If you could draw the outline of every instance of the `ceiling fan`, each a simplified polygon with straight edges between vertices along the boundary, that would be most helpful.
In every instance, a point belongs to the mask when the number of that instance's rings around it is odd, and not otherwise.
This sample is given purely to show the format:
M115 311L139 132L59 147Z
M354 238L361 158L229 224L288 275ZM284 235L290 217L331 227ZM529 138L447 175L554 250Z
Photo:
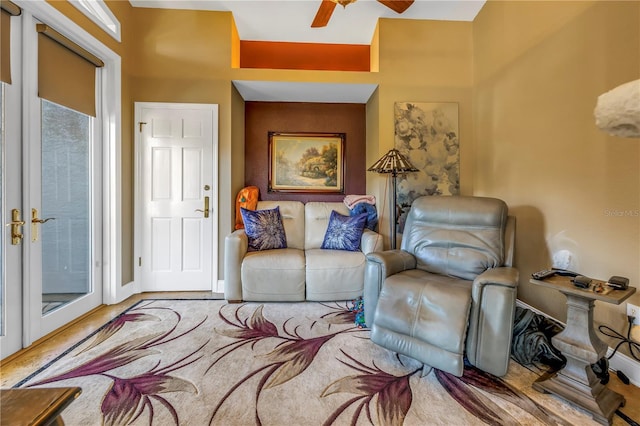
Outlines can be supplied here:
M349 4L353 3L357 0L323 0L311 25L312 28L325 27L328 23L337 3L345 7ZM402 13L410 7L415 0L377 0L377 1L398 13Z

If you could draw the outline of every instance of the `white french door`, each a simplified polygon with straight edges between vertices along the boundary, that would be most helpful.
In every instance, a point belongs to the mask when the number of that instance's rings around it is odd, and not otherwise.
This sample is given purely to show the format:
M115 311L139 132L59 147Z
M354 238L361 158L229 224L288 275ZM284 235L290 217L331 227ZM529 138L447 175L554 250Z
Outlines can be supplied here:
M39 129L38 136L28 141L29 146L26 164L29 174L25 211L28 240L25 276L29 283L26 287L27 301L29 335L32 341L49 333L101 304L102 300L101 233L101 161L100 150L93 149L100 133L96 128L99 122L94 118L43 99L38 99L35 104L39 109L40 121L32 126Z
M101 304L103 295L102 214L103 139L105 132L101 123L101 74L97 73L96 88L98 110L95 118L38 97L38 44L35 24L42 21L33 14L46 16L50 13L60 29L69 24L44 3L26 3L21 15L11 17L11 83L1 83L1 154L2 159L0 209L3 233L0 248L0 359L10 355Z
M212 291L217 279L217 136L218 132L217 105L187 104L136 103L135 108L137 139L137 205L139 230L137 255L141 291Z
M21 127L15 123L20 123L20 95L14 78L14 85L0 84L0 106L2 113L0 120L0 154L2 165L0 176L2 187L0 194L0 212L3 236L0 246L0 257L2 261L0 268L0 359L22 349L23 332L22 325L23 321L22 276L22 236L22 228L19 224L24 218L18 216L22 202L21 184L22 180L21 169ZM16 226L12 226L11 222L16 222Z

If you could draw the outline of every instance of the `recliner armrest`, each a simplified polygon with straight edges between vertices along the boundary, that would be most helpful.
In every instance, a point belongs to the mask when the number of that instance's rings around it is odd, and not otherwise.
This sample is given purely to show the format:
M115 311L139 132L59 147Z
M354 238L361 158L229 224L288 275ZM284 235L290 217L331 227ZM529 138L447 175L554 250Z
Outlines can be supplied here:
M467 333L466 348L468 360L477 367L497 376L503 376L507 372L510 355L510 347L513 330L513 323L519 273L517 269L512 267L500 267L487 270L474 279L472 289L472 305L469 317L469 327Z
M248 250L248 238L243 228L239 229L228 235L225 239L224 268L225 272L224 283L224 296L226 300L237 301L242 300L242 291L241 272L242 262Z
M498 285L510 287L516 287L519 279L519 270L513 267L500 267L496 268L492 268L485 271L479 275L474 279L473 286L474 291L481 291L483 286L488 285Z
M389 250L367 254L367 262L373 262L379 264L382 269L382 273L381 276L383 280L389 276L396 274L405 270L414 269L416 268L417 264L416 258L407 251L397 249L395 250Z
M413 255L403 250L388 250L379 252L370 253L366 255L366 261L364 283L363 302L365 318L365 324L369 327L371 327L380 292L385 280L388 276L393 275L408 269L415 269L417 262Z

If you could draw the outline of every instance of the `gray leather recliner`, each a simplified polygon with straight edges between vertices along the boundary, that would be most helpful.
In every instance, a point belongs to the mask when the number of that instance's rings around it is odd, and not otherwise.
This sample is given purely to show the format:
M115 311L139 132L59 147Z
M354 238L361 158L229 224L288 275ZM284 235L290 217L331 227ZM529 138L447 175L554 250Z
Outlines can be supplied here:
M508 209L504 201L493 198L462 196L426 196L414 200L406 222L400 249L367 254L364 284L364 308L366 324L371 327L371 340L397 353L401 353L431 366L458 376L463 374L465 355L472 365L497 376L506 374L509 361L518 278L518 270L512 267L515 226L515 218L508 215Z

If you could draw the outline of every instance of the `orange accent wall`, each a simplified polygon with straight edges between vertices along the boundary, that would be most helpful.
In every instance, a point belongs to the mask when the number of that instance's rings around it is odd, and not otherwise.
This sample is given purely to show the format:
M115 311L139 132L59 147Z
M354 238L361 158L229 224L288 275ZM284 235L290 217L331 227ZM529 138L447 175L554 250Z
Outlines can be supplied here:
M312 43L270 42L240 40L240 68L278 69L313 70L356 71L370 71L370 46L364 45L324 44Z

